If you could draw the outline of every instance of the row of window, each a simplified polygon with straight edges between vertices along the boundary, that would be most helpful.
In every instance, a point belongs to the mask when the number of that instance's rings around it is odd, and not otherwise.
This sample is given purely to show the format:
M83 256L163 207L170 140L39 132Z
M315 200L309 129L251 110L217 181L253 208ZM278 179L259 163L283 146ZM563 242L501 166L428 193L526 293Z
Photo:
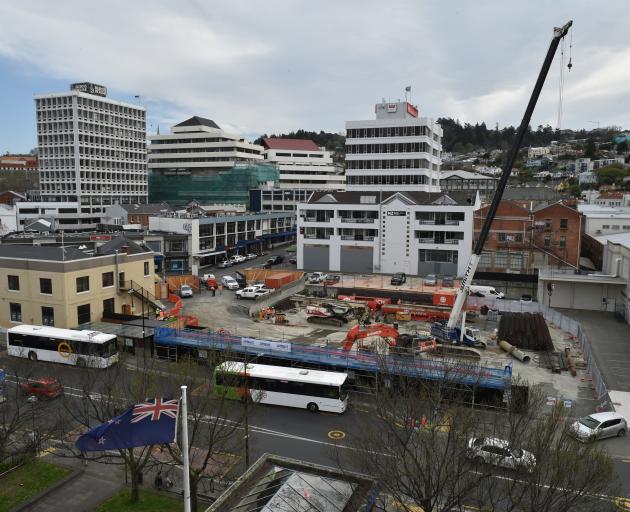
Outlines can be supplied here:
M359 154L382 153L405 153L432 152L432 148L426 143L412 142L410 143L393 143L371 144L350 144L346 146L346 150L347 154Z
M431 184L437 186L439 180L435 179L429 180L427 175L385 175L351 176L346 176L346 181L347 185L427 185L431 180Z
M82 293L90 290L90 283L89 276L76 277L76 293ZM45 294L52 295L53 293L52 279L48 278L40 278L40 293ZM11 291L20 291L20 281L19 276L13 275L8 275L8 289ZM102 273L102 287L105 288L114 286L114 271ZM150 266L147 260L144 264L144 273L145 277L150 275Z
M606 230L610 229L614 230L618 230L620 229L620 225L602 225L602 229ZM622 226L621 226L624 231L630 231L630 225L624 225Z
M146 118L146 111L141 109L112 103L94 98L87 98L76 96L76 102L78 107L86 107L90 109L96 109L103 112L113 112L124 116L135 117L142 119ZM36 103L37 109L51 108L72 107L74 95L65 96L46 98L37 98Z
M237 151L242 153L261 154L260 150L248 148L244 148L240 146L233 145L229 146L210 147L196 148L166 148L162 149L152 148L149 154L149 156L163 154L179 154L200 153L223 152L232 152ZM161 159L158 161L166 161Z
M309 383L296 382L252 377L240 375L216 373L216 385L234 387L244 389L250 389L273 392L304 395L325 398L336 399L340 399L340 387Z
M351 170L371 170L394 169L431 169L432 166L428 159L386 159L382 160L346 160L346 169Z
M431 130L426 126L419 126L414 126L385 127L365 128L361 128L347 129L346 139L359 138L392 137L403 136L431 136Z
M41 324L45 326L55 326L55 316L54 307L50 306L41 306ZM77 306L77 320L79 324L89 323L91 320L91 311L90 304L85 304ZM9 303L10 315L10 320L17 323L22 322L22 303L11 302ZM115 310L115 298L110 298L103 300L103 311L113 313Z

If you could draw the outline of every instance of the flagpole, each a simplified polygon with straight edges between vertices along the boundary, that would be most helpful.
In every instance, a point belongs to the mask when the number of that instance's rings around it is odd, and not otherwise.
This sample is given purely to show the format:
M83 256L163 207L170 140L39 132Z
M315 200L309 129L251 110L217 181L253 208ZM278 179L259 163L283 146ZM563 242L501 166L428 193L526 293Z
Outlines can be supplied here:
M187 401L186 392L187 388L186 384L181 386L182 396L181 402L182 412L182 441L183 469L184 499L184 512L191 512L189 472L189 460L188 437L187 414Z

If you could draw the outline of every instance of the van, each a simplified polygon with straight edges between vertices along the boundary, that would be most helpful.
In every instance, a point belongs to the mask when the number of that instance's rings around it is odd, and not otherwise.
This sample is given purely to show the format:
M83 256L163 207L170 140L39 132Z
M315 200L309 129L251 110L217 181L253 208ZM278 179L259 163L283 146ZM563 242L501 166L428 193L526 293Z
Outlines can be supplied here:
M504 293L497 291L493 286L470 285L470 295L474 296L490 298L500 299L504 298Z

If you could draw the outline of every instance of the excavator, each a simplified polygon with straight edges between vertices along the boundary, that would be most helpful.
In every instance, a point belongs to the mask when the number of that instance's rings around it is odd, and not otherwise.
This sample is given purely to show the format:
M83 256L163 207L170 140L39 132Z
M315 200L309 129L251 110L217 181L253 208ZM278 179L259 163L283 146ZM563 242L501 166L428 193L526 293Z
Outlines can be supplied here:
M397 329L391 325L379 323L364 326L356 325L347 332L343 347L344 351L355 351L359 352L364 351L382 354L386 353L400 355L406 355L410 356L435 349L436 345L435 339L427 333L405 334L399 333Z
M312 305L308 305L306 309L307 319L308 323L314 323L328 325L333 325L339 327L348 322L354 316L352 307L324 302L323 302L321 303Z
M540 94L560 42L567 34L574 22L570 21L563 26L554 28L553 36L521 123L516 134L515 139L509 152L492 201L469 262L462 279L447 323L437 322L432 325L431 332L438 339L444 342L459 345L475 346L475 340L466 335L464 305L469 294L471 285L486 241L513 167L516 160Z

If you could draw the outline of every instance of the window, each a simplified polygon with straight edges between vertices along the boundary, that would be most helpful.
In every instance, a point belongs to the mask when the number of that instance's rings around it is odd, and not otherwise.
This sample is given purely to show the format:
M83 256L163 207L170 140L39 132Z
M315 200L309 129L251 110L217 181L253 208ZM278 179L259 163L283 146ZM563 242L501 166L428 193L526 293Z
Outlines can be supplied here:
M612 229L615 230L619 230L620 228L620 226L618 225L612 225Z
M144 275L145 277L150 275L149 264L148 260L147 262L146 260L144 263Z
M17 303L10 303L10 317L12 322L21 322L22 320L21 304Z
M560 236L559 241L559 247L561 248L565 248L566 246L566 236Z
M550 247L551 243L551 237L548 235L547 234L544 238L544 246L546 247Z
M568 229L568 219L560 219L560 229Z
M111 272L107 272L102 274L102 286L103 288L110 287L114 285L114 273L113 271Z
M508 253L502 252L497 252L495 255L495 267L502 268L507 268L508 262Z
M90 323L91 317L90 304L84 304L86 305L81 305L77 307L77 316L78 324Z
M103 312L106 313L114 313L115 311L115 300L114 298L111 298L103 300Z
M80 277L76 278L76 292L79 293L85 292L89 291L89 276L82 276L84 277Z
M19 291L20 289L19 280L19 276L12 275L8 275L8 289L12 291Z
M602 225L602 229L610 229L610 225Z
M54 326L54 308L52 307L42 306L41 310L42 318L42 325L47 326Z
M48 278L40 278L40 293L45 294L52 294L52 280Z
M506 240L506 234L504 233L498 233L498 241L501 242L505 242Z
M552 220L550 219L546 219L544 220L545 224L545 229L551 229L552 227Z

